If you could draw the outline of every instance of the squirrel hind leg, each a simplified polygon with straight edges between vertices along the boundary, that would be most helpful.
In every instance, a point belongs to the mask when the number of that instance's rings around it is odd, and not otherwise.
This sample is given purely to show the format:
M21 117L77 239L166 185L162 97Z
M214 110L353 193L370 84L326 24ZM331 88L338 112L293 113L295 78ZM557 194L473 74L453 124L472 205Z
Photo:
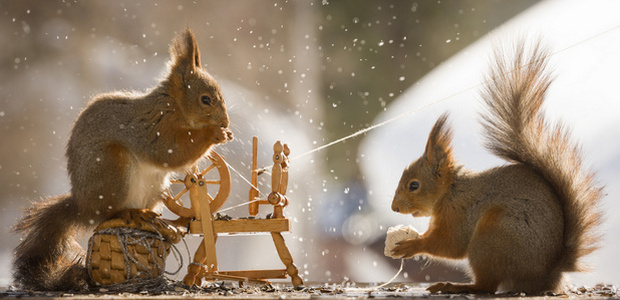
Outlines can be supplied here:
M551 272L546 274L540 274L537 276L530 276L518 278L513 278L509 280L506 280L499 286L498 290L509 292L523 292L535 295L550 292L556 293L563 292L567 285L563 273Z
M473 279L474 283L464 284L460 284L448 282L440 282L431 286L426 290L432 293L455 294L461 293L478 294L492 294L496 292L506 278L497 269L493 269L492 264L498 269L498 264L487 262L483 264L472 263L470 262L470 275Z
M492 285L496 290L508 292L523 292L537 294L549 291L555 292L562 281L562 274L553 270L549 270L549 263L553 258L553 251L549 250L549 244L543 245L542 239L549 243L550 232L534 232L539 235L524 230L527 226L527 221L523 224L508 211L500 206L491 206L484 214L478 222L476 229L470 243L468 257L471 273L475 279L475 284L470 288L488 287ZM449 291L456 292L454 287L447 287ZM529 237L537 235L537 239Z
M90 277L88 273L88 269L82 264L80 260L60 270L57 279L53 283L50 290L63 291L75 291L80 292L89 290L89 286L94 284L89 281Z

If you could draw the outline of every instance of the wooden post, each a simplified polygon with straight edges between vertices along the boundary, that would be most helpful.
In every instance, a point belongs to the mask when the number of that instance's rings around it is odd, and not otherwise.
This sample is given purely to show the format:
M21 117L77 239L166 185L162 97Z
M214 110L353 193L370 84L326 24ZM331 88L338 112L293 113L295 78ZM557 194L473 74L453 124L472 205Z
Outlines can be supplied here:
M289 175L288 171L289 167L289 161L290 149L287 144L284 144L283 155L282 164L281 162L282 170L282 175L280 188L279 192L283 195L286 195L288 184L288 179Z
M201 194L197 185L197 177L189 173L185 178L184 183L186 187L189 191L189 195L191 204L191 208L193 211L194 216L197 221L201 221L200 210L200 200Z
M249 196L249 214L252 216L256 216L259 211L259 202L251 202L259 199L259 192L257 188L258 182L257 158L258 146L258 137L254 135L253 140L252 161L251 182L252 186L250 187Z
M279 193L282 179L282 163L284 162L283 153L283 147L280 141L277 141L274 145L273 149L274 149L273 161L274 163L272 170L272 183L271 185L272 189L272 193ZM274 204L271 200L269 201Z
M201 281L199 275L202 272L206 271L203 266L205 262L206 256L205 249L202 245L198 247L193 259L193 264L189 264L187 273L183 280L183 283L188 286L198 285L199 286L201 285Z
M289 249L288 249L282 236L279 232L272 232L271 234L278 254L281 260L287 268L286 270L287 274L292 278L292 284L296 287L303 285L304 283L300 276L298 274L298 268L294 265L292 256L291 255Z
M203 243L205 250L206 259L205 263L209 272L215 272L218 270L215 243L216 239L216 235L213 228L213 222L211 213L209 200L212 200L208 194L205 179L201 178L196 180L197 190L196 196L197 196L200 203L200 220L204 238ZM198 214L196 219L198 220ZM191 191L190 196L191 198Z

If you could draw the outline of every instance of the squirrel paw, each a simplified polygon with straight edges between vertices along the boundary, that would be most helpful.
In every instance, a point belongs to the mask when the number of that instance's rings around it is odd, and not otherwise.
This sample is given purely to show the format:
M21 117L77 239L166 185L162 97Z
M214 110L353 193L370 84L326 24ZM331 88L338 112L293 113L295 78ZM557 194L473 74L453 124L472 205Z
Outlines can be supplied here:
M226 136L226 140L228 141L232 141L234 138L233 133L230 129L226 128L225 130Z
M412 257L419 252L416 248L417 248L416 244L418 243L416 239L407 239L400 242L398 242L392 251L393 257L404 258L410 258Z
M147 209L130 209L119 212L116 217L121 219L127 224L137 224L150 221L156 218L158 214L154 212Z
M218 128L214 128L213 133L211 137L213 143L216 144L224 143L228 141L233 140L233 133L229 128L225 128L222 127Z
M480 287L474 284L455 284L448 282L439 282L427 288L426 290L433 294L441 292L443 294L454 294L465 293L472 294L489 293L493 293L494 290L481 289Z

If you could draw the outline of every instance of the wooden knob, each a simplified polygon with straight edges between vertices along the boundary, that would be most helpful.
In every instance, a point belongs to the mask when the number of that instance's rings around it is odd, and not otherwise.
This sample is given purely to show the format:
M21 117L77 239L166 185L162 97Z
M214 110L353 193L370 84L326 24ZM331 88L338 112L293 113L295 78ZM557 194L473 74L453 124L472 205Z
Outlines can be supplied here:
M284 148L283 147L282 143L279 141L277 141L274 145L274 152L275 152L279 153L283 151Z
M274 149L273 162L279 164L283 162L284 158L282 154L283 151L283 147L280 141L277 141L274 145Z
M282 195L276 192L273 192L269 194L267 199L269 203L273 205L277 205L281 203L283 199Z

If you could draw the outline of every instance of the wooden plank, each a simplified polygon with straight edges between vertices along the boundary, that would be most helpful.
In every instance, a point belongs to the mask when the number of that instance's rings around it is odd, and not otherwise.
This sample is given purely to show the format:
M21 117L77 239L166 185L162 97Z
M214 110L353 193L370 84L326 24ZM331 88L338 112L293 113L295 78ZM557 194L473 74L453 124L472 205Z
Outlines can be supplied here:
M209 281L216 280L227 280L244 282L247 281L255 283L264 284L266 284L271 283L267 280L263 279L258 279L242 277L228 275L218 274L206 274L204 278Z
M216 274L209 274L209 276L220 275L235 277L241 278L258 279L271 279L286 278L287 274L285 268L280 270L252 270L230 271L220 271Z
M288 219L235 219L227 221L221 220L213 221L213 229L214 233L242 233L265 232L285 232L290 231L290 223ZM204 233L200 222L194 221L190 223L190 232L193 234L199 234Z

